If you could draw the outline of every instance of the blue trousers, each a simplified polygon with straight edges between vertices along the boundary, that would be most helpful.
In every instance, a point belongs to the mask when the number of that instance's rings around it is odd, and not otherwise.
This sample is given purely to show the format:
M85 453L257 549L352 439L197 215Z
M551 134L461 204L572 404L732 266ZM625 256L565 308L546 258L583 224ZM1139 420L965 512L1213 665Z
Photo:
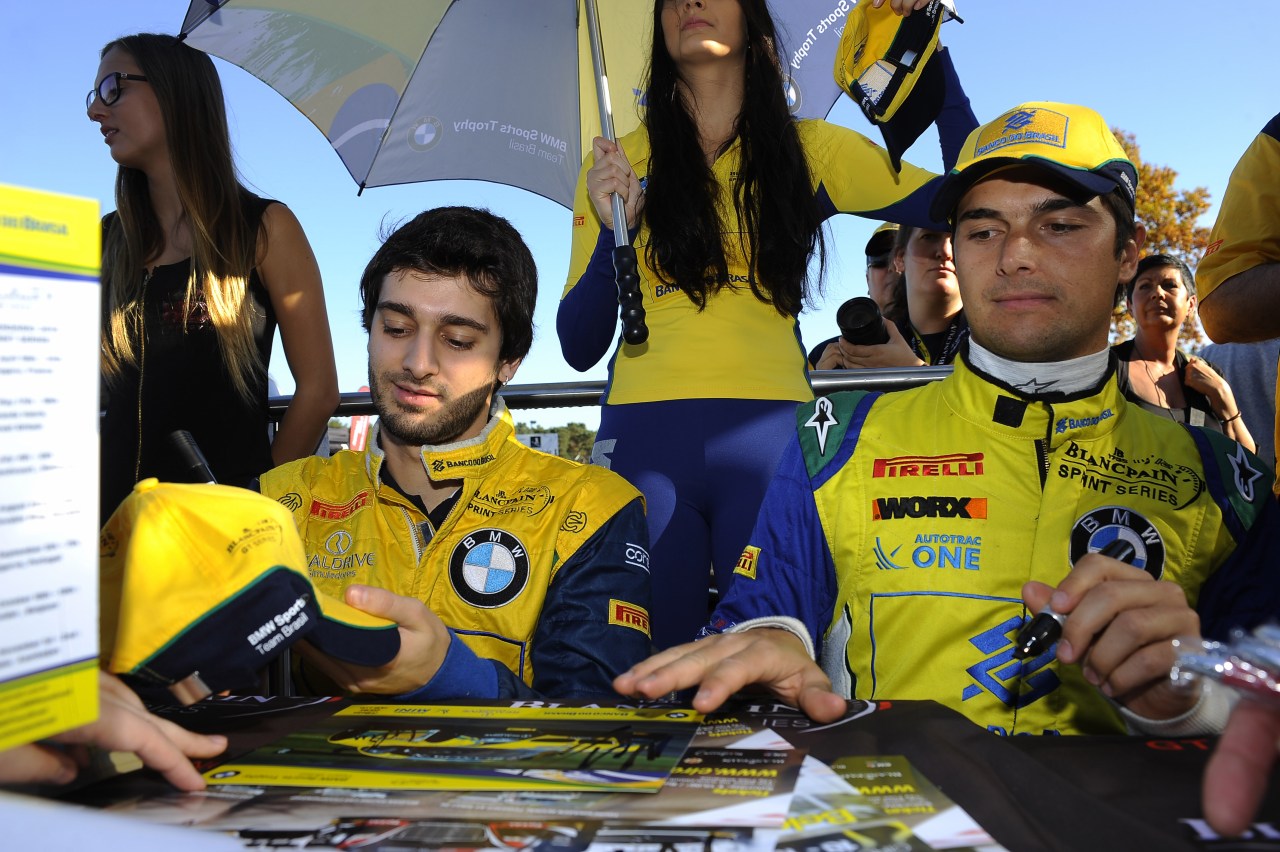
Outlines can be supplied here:
M723 595L732 579L732 573L755 522L758 509L786 442L796 433L796 401L695 399L604 406L591 460L620 474L644 493L650 540L652 583L651 629L655 647L661 649L691 641L708 620L712 571L716 590Z

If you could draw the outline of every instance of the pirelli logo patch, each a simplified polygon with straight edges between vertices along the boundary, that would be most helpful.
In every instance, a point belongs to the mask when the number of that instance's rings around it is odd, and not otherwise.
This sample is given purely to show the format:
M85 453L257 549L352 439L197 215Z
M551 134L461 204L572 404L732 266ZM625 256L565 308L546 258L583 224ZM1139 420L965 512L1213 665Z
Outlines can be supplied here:
M735 574L741 575L754 580L757 574L758 560L761 551L759 547L747 545L740 556L734 570Z
M609 624L627 627L637 630L646 636L650 637L650 626L649 615L645 609L633 604L615 599L609 599Z
M981 476L984 472L984 453L956 453L938 456L902 456L885 459L874 459L872 474L873 478L892 478L952 476Z
M309 511L309 517L327 520L343 520L351 516L355 512L367 504L369 497L368 490L359 492L351 501L340 505L313 500Z

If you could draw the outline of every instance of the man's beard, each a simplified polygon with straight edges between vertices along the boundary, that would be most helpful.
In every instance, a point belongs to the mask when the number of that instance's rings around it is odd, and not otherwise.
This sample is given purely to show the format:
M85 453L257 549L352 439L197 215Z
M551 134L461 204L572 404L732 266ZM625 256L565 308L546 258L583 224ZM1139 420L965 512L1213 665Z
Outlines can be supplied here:
M394 381L388 374L378 378L371 374L369 384L374 407L378 415L382 430L399 443L411 446L448 444L454 442L487 411L493 386L489 385L482 386L455 399L440 392L440 411L433 416L416 409L407 409L395 400L390 389Z

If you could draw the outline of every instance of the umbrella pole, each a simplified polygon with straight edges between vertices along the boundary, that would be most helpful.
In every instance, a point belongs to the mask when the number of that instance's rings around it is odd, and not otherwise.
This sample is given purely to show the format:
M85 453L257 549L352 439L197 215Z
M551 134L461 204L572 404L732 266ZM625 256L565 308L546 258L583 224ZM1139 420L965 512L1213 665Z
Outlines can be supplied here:
M613 258L621 315L623 340L630 345L640 345L648 339L648 332L642 300L636 253L630 241L624 204L619 194L613 193L612 198L614 242ZM595 0L584 0L602 133L607 140L616 141L613 126L607 76L605 72L602 44Z

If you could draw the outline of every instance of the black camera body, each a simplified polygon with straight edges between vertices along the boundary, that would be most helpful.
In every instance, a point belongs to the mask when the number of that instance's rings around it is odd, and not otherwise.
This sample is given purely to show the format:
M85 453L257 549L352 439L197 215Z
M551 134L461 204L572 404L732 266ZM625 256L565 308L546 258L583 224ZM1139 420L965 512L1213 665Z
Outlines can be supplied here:
M869 297L855 297L842 304L837 311L836 320L844 340L855 345L879 345L889 342L889 334L883 317L877 303Z

